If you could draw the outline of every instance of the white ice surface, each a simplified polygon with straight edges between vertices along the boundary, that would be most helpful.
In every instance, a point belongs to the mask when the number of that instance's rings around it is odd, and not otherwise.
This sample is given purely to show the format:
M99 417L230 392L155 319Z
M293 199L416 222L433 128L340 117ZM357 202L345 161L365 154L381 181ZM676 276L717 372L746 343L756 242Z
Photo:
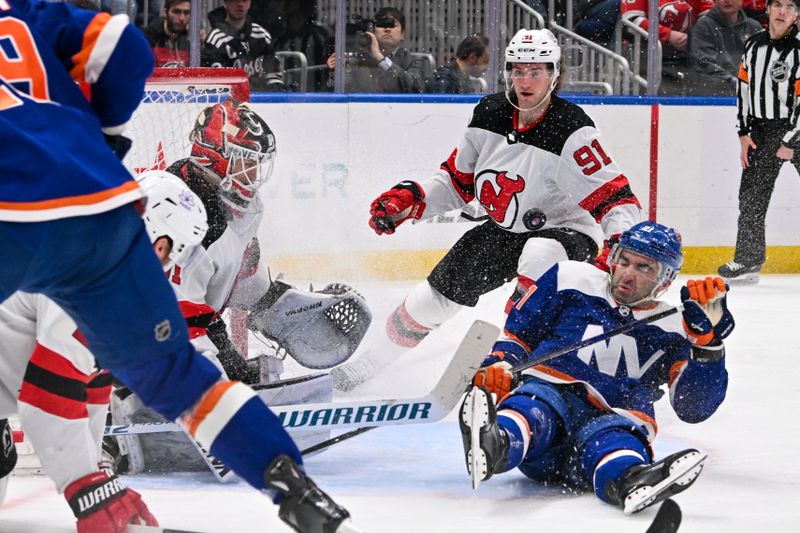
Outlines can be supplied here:
M657 403L659 434L654 444L658 456L692 445L710 454L704 471L694 486L676 498L683 510L682 532L745 532L771 533L800 531L800 460L796 451L800 428L796 416L800 394L800 326L797 319L800 300L800 276L764 276L758 286L734 287L729 299L738 326L726 344L730 383L727 400L709 421L695 426L680 422L672 413L666 398ZM356 524L368 533L389 532L552 532L645 532L654 513L652 509L627 518L617 509L599 502L592 494L566 494L557 488L542 488L515 471L496 476L472 492L466 472L458 428L452 414L447 421L438 424L380 428L343 443L307 460L307 468L318 483L351 511ZM243 483L219 485L207 474L126 477L127 484L140 492L163 526L207 532L282 532L290 530L278 520L275 507ZM478 318L500 322L502 305L508 293L508 286L484 297L477 309L465 311L387 369L378 379L356 391L359 396L418 396L430 389L471 321ZM46 477L12 477L5 504L0 509L0 532L72 532L74 520L66 504ZM358 285L375 311L377 324L411 287L410 283ZM678 291L674 288L667 299L677 303Z

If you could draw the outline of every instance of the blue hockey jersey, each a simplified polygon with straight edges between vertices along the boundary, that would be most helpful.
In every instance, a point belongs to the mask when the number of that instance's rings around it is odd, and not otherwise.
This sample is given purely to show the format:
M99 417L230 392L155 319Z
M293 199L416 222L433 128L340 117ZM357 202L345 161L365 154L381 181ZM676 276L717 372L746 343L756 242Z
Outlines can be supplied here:
M143 35L122 15L116 16L79 9L65 3L49 3L38 0L0 0L0 143L5 148L0 163L0 221L38 221L104 212L141 198L142 194L134 180L106 145L101 128L111 134L119 133L142 99L144 84L153 67L152 53ZM89 101L77 83L89 86Z
M669 385L671 405L681 420L693 423L703 421L713 414L724 399L727 388L727 375L724 358L716 362L700 363L690 358L691 348L682 327L679 313L532 367L523 373L554 384L580 384L593 404L603 409L616 412L645 427L652 439L657 431L653 403L663 396L662 385ZM617 304L609 293L608 274L589 264L568 261L557 264L542 276L510 311L503 334L494 347L494 354L513 365L543 356L627 323L669 309L668 303L660 302L647 309L632 309Z

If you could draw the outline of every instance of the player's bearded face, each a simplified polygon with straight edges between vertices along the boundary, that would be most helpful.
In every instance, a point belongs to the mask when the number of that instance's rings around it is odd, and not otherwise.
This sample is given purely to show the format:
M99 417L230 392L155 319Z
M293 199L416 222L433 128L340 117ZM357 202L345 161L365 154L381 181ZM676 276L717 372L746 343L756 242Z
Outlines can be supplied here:
M611 293L615 300L622 304L633 304L649 297L654 292L660 281L660 264L657 260L634 253L623 249L615 260L611 264Z

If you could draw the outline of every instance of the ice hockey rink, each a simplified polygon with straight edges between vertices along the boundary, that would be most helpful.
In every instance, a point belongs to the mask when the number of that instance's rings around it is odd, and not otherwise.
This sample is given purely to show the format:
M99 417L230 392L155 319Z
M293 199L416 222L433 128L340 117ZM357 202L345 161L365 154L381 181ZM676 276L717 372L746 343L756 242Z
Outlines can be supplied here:
M654 446L658 457L686 447L697 447L710 455L696 484L675 498L684 511L680 532L796 532L800 515L800 461L796 452L800 426L795 417L800 389L800 349L796 334L800 276L765 275L758 286L734 286L728 300L738 325L726 344L730 382L727 399L712 418L698 426L681 422L672 414L666 396L657 405L659 433ZM355 524L365 532L560 532L642 532L647 529L656 511L651 509L627 518L620 510L599 502L593 494L570 494L557 487L542 488L515 471L494 477L473 492L465 467L458 428L452 413L445 422L380 428L338 444L306 461L308 470L320 485L351 511ZM163 527L211 533L281 532L290 530L278 520L275 506L242 482L220 486L209 474L126 476L126 483L140 492ZM505 287L484 297L476 309L463 312L386 370L380 377L356 391L356 395L374 397L421 396L430 390L470 323L478 318L501 324L501 310L510 287ZM10 481L7 498L0 512L0 532L74 532L74 518L65 502L45 476L15 476ZM375 326L413 285L401 282L356 284L376 312ZM678 291L673 287L666 299L678 303Z

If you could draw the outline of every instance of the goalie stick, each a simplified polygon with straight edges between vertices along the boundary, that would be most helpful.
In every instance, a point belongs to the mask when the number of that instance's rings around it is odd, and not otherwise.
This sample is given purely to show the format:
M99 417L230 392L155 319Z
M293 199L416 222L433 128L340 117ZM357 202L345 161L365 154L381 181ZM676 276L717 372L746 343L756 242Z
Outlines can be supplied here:
M445 417L455 407L465 388L497 338L500 329L487 322L477 320L471 326L441 377L431 392L423 397L408 399L386 399L279 406L270 406L271 410L278 416L286 430L358 428L362 427L435 422ZM182 430L178 424L169 422L153 422L106 426L105 435L127 435Z

